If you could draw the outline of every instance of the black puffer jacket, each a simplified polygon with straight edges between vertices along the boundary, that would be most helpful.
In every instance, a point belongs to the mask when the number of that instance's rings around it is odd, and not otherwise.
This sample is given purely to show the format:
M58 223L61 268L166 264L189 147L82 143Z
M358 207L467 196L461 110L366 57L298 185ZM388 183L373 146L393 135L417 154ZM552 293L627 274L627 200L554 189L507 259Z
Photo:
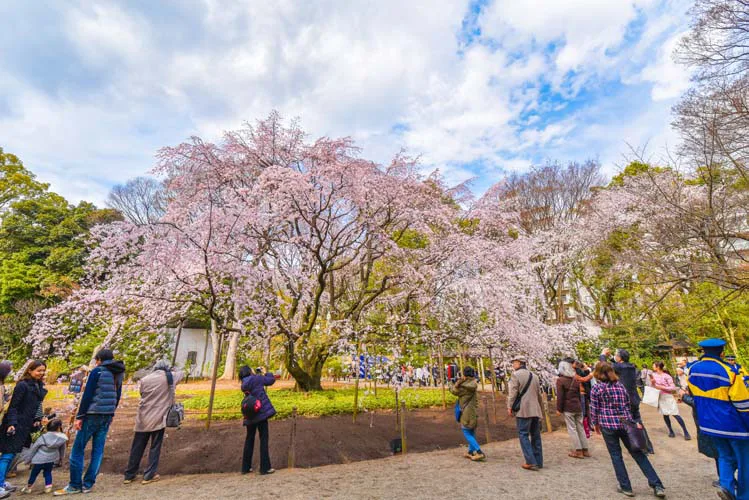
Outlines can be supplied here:
M47 393L43 383L32 379L24 379L16 384L5 416L0 427L0 453L20 453L24 447L30 445L31 437L40 407ZM15 426L15 434L11 436L6 435L9 426Z

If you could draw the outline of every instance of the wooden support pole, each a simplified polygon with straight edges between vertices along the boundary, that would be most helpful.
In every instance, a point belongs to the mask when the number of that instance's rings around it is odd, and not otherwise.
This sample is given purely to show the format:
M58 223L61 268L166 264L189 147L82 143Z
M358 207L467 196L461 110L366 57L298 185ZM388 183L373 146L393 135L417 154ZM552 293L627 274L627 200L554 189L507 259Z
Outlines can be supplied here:
M494 365L492 354L492 349L490 346L489 351L489 362L491 375L492 389L493 420L493 421L496 426L497 422L496 399L497 385L496 371Z
M552 432L552 425L549 410L548 399L545 392L543 393L542 410L544 415L546 426L546 433Z
M184 319L181 319L179 323L176 339L175 346L171 362L172 367L174 367L176 362L177 357L181 338L182 331L185 323Z
M374 416L375 412L373 409L370 413L370 423L369 427L372 428L374 427Z
M361 343L357 342L355 364L355 389L354 398L353 419L353 423L356 423L357 414L358 410L358 402L359 384L360 372L361 368L360 359L360 344Z
M488 403L487 405L488 400L485 399L483 404L484 414L485 427L486 443L489 443L491 440L491 438L489 426L489 420Z
M295 405L292 409L291 419L290 440L288 456L288 468L292 470L295 466L295 453L296 441L297 419L297 408Z
M439 368L440 380L442 395L442 403L443 409L447 409L446 400L445 378L444 361L441 342L439 345L438 358L439 356Z
M478 369L480 370L480 374L481 390L484 391L485 389L484 383L485 375L484 370L483 357L480 357L478 363Z
M210 391L206 425L206 429L210 429L210 427L213 411L213 406L214 402L216 385L218 374L218 368L221 356L221 342L219 342L219 346L216 346L212 369L211 383L211 387ZM211 318L211 330L213 333L212 338L215 340L218 336L216 321Z
M395 400L396 422L396 430L397 432L400 428L400 408L399 395L399 391L396 387L395 392Z
M402 402L401 413L401 426L400 424L401 429L402 451L403 455L407 453L407 446L406 423L406 406L405 402Z

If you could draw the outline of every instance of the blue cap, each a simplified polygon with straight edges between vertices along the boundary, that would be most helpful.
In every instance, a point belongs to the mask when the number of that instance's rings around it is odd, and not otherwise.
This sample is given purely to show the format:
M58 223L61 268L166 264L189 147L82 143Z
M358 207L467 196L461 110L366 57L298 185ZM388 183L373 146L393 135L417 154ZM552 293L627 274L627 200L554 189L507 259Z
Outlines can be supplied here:
M699 342L698 346L705 348L714 348L723 347L726 345L726 341L722 339L716 338L710 338Z

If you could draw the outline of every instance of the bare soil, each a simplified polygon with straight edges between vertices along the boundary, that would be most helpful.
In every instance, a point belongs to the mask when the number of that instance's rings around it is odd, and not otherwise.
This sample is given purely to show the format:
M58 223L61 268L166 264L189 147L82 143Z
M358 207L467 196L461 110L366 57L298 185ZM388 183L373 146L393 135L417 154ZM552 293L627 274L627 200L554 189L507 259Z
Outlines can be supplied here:
M361 413L354 424L351 414L317 418L297 418L295 467L302 468L347 463L391 456L390 440L400 437L400 431L396 429L396 412ZM239 472L246 431L240 420L213 422L207 431L203 420L187 420L181 429L168 429L163 445L159 470L160 475ZM407 411L406 424L408 453L416 453L455 448L466 444L459 426L455 420L452 406L445 410L438 408ZM101 471L121 474L126 465L133 435L131 415L137 402L131 399L125 400L112 425ZM490 393L483 393L477 437L480 443L486 443L486 438L483 405L488 405L490 438L493 442L517 437L514 423L506 414L504 398L497 397L496 425ZM275 469L287 468L290 442L291 419L270 421L270 447L272 464ZM260 464L257 438L254 459L256 470ZM553 417L553 427L563 425L560 419Z

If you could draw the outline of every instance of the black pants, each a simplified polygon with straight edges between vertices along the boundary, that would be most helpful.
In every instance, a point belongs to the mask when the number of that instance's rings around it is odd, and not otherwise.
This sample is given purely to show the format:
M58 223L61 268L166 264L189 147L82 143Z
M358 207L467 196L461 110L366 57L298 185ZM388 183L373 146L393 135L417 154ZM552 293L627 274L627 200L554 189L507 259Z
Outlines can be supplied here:
M260 474L264 473L271 469L271 465L269 453L269 432L268 419L252 424L246 426L247 431L243 454L241 473L248 473L252 467L252 462L256 430L260 438Z
M137 475L140 463L149 439L151 443L148 458L148 463L143 475L144 480L150 480L156 475L159 462L165 429L151 432L135 432L129 457L128 464L125 474L125 480L133 480Z

